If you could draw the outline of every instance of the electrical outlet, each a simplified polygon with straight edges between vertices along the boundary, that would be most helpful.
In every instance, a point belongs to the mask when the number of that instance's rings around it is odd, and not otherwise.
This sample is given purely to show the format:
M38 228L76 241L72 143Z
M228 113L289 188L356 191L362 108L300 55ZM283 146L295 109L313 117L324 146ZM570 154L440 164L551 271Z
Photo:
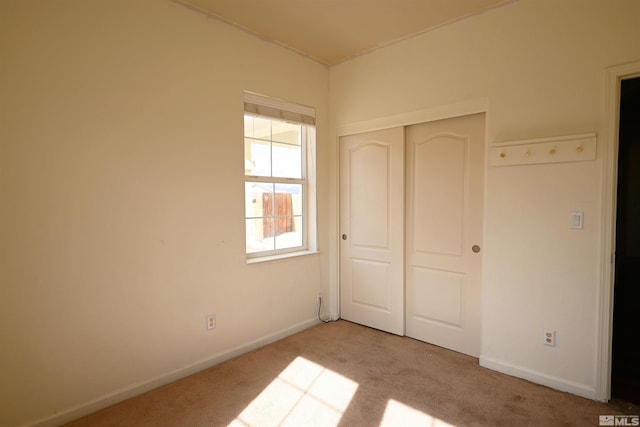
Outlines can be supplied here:
M544 345L555 347L555 330L549 329L544 329Z
M216 327L216 314L214 313L206 316L206 326L207 330L215 329Z

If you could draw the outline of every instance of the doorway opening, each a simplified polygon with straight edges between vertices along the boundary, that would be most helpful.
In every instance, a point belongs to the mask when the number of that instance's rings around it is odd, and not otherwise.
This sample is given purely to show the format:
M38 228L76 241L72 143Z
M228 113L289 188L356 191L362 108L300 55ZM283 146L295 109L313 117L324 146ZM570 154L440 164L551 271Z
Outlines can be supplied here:
M637 335L640 324L640 318L637 313L637 307L640 303L640 123L640 77L622 80L620 88L620 113L619 132L616 217L615 272L614 291L612 348L611 397L628 401L640 405L640 342Z

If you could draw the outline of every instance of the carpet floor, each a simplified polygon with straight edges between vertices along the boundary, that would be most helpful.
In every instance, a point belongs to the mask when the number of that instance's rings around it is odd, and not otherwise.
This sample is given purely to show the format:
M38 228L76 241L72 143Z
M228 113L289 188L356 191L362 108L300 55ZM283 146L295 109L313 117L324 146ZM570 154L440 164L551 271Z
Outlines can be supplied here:
M599 426L599 415L636 414L638 407L596 402L505 375L479 366L478 359L405 337L396 336L345 321L316 326L188 377L112 406L68 424L73 427L96 426L339 426L429 426Z

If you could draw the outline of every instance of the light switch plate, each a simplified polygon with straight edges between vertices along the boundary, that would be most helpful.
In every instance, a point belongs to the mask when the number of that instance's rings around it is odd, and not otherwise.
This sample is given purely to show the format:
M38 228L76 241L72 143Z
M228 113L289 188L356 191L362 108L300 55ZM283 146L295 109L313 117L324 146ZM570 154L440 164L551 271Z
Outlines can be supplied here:
M572 229L576 229L583 230L584 213L580 211L572 211L570 217L570 228Z

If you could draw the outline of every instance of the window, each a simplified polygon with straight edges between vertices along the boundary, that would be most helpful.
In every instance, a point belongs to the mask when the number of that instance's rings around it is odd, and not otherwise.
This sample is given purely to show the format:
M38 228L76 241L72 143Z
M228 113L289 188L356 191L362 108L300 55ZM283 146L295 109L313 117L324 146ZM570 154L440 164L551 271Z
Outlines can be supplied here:
M315 152L315 113L313 109L245 92L244 137L246 252L248 258L256 258L315 249L315 196L314 179L315 165L312 160Z

